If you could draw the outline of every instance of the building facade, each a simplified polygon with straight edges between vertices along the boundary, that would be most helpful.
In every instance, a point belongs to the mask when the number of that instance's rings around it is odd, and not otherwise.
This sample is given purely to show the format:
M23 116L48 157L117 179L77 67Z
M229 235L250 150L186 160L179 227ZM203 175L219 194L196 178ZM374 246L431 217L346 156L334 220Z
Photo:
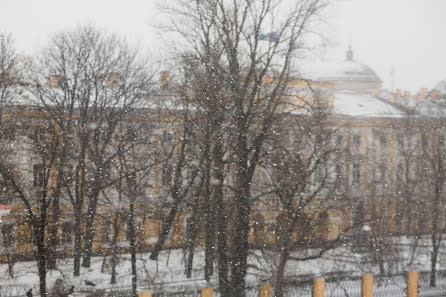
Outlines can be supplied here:
M298 78L291 85L297 93L306 91L309 84L323 94L322 98L313 97L314 104L321 104L328 114L319 123L319 130L309 130L302 139L296 140L302 127L300 120L306 116L297 107L286 107L290 125L289 134L283 141L308 152L308 142L314 150L324 146L328 157L319 165L315 165L303 180L309 184L309 190L300 196L307 197L313 191L316 198L309 202L304 213L310 221L318 213L318 227L311 227L312 236L307 240L316 242L335 240L343 232L350 234L369 233L393 235L400 234L406 235L428 233L432 219L432 208L440 206L433 197L442 196L443 176L443 156L446 152L444 124L445 106L442 95L434 96L425 90L415 95L399 92L391 93L381 89L381 81L370 67L354 60L353 51L349 47L345 61L326 67L326 72L313 75L310 80ZM128 252L131 233L129 229L129 196L137 206L134 215L139 251L150 250L157 241L163 220L173 202L169 194L175 172L169 162L161 161L178 152L177 110L169 105L164 111L143 108L132 111L121 126L116 126L112 132L113 138L103 153L104 158L109 158L109 165L99 168L94 164L86 164L82 182L88 183L87 192L99 179L103 185L112 180L119 181L100 190L92 242L93 254L108 255L116 244L120 252ZM35 106L15 105L9 107L3 117L6 129L2 132L2 147L23 182L22 187L40 197L44 189L52 189L57 175L51 167L46 168L41 161L49 155L39 155L41 147L50 145L53 141L48 133L47 111ZM1 216L1 239L0 260L5 261L12 256L25 259L33 256L33 231L24 215L26 210L20 198L4 189L1 203L11 208L11 212ZM277 239L275 234L278 227L280 205L276 197L267 195L254 201L251 222L250 240L253 245L273 245ZM61 256L73 256L75 240L74 228L75 206L69 193L61 202L58 222L55 228L58 240L57 251ZM275 167L285 166L279 155L275 155L275 144L271 142L271 155L266 154L263 168L257 168L255 195L282 184ZM185 247L191 230L190 213L195 206L189 205L181 209L176 216L165 247ZM120 159L118 149L124 137L129 137L126 149L133 152L133 160ZM73 176L66 188L76 191L78 176ZM330 201L328 208L323 209L324 216L319 216L321 201ZM124 171L125 162L131 168L144 168L144 175L137 170ZM183 169L183 176L194 173L193 164L190 169ZM292 103L299 105L300 96L289 98ZM73 167L68 161L66 175L70 176ZM135 134L131 127L137 125L144 128ZM84 203L82 211L88 216L88 203ZM231 176L227 176L225 181L229 186L233 182ZM316 136L313 131L326 131ZM298 237L303 231L297 231L293 236ZM77 141L74 137L63 141ZM55 218L51 215L47 218L50 222ZM83 233L87 226L82 222Z

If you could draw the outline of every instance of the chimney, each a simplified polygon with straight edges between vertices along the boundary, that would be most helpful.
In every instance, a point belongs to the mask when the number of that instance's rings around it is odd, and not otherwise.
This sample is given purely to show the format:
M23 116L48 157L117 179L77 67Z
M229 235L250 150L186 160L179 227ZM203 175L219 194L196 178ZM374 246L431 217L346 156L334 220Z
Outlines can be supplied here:
M106 76L106 82L110 85L115 87L119 86L119 79L120 81L119 74L117 73L111 73Z
M394 94L390 94L390 102L395 103L396 101L396 96Z
M410 91L406 91L408 90L404 91L404 97L407 99L412 99Z
M425 88L421 88L418 92L416 96L417 101L418 100L425 99L427 94L427 89Z
M169 71L163 71L160 73L159 82L160 86L163 88L167 87L169 84L171 80L171 76Z
M58 87L60 85L61 81L61 76L59 75L50 75L47 79L47 85L50 87Z

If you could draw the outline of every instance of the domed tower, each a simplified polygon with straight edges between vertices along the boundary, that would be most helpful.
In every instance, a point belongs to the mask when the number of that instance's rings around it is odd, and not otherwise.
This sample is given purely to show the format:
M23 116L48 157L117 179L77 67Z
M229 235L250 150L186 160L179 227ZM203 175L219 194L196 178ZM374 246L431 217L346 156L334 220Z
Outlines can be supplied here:
M354 54L351 46L350 45L346 53L346 59L341 62L332 63L325 66L324 69L317 79L318 80L332 83L335 90L341 90L358 92L363 93L370 93L381 89L382 82L373 70L368 66L359 62L354 60Z

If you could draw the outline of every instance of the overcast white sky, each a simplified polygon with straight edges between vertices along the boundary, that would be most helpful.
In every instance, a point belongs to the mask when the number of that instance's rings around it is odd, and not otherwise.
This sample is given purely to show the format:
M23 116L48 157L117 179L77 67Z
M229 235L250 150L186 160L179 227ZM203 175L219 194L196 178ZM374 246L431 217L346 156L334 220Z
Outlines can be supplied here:
M333 5L328 15L326 35L332 45L322 55L329 59L344 59L350 34L356 60L366 63L374 69L383 81L386 88L390 86L390 66L395 65L395 87L415 91L422 87L432 88L439 80L446 79L446 0L337 0ZM0 0L0 31L12 33L20 50L29 54L43 45L50 34L59 30L72 28L79 24L92 23L127 36L130 41L138 43L154 52L160 51L162 41L152 26L158 16L155 6L156 0Z

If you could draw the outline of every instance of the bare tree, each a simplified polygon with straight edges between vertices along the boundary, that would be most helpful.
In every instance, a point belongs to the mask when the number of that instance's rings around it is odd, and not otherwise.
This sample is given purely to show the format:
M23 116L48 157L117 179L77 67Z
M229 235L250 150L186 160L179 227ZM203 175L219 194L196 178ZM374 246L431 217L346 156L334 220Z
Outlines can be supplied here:
M21 86L24 82L24 76L26 64L24 58L19 56L15 49L13 39L11 35L4 33L0 33L0 125L2 122L2 117L4 105L18 99L18 97L21 92ZM0 132L5 132L5 128Z
M144 103L149 97L152 84L151 80L152 76L145 60L141 59L136 51L130 49L126 43L114 35L108 34L90 26L83 26L73 31L56 34L44 50L33 71L31 92L38 103L42 105L58 125L57 131L61 136L60 156L57 161L57 181L53 208L55 225L52 229L52 247L56 243L59 204L62 193L74 207L74 228L75 240L74 275L80 275L80 259L83 253L85 266L89 266L94 233L93 225L96 215L96 211L99 195L106 188L112 185L109 169L117 154L112 143L117 132L117 126L132 108ZM84 218L86 219L85 247L82 251L82 227ZM87 203L87 217L83 214L85 203Z
M32 241L38 269L39 279L40 294L45 295L46 289L47 257L48 253L47 230L50 215L49 210L53 197L54 191L54 168L58 156L59 138L54 135L55 125L48 125L52 123L44 120L37 120L34 127L24 118L19 118L14 122L17 126L17 132L25 146L28 157L20 161L10 159L11 153L7 154L2 154L0 161L0 173L2 186L8 191L10 195L23 204L25 211L25 218L30 227L33 237ZM45 111L41 110L43 116Z
M277 260L273 283L276 297L284 295L285 270L286 264L290 261L304 261L317 258L336 246L346 230L340 230L340 225L330 226L330 217L337 217L342 202L339 193L335 190L341 181L340 173L335 171L336 163L335 154L336 150L332 140L336 129L328 124L329 114L328 106L321 101L318 94L314 94L314 98L302 98L302 106L292 106L296 110L300 110L301 115L292 114L288 116L283 115L284 119L273 128L273 136L267 141L270 145L263 159L263 186L258 187L264 190L257 195L264 205L275 204L278 209L273 242L269 243L271 253L277 253ZM269 250L267 242L262 250ZM266 227L260 225L260 230ZM264 244L268 241L263 238Z
M283 98L283 93L288 83L296 52L301 49L305 35L322 8L326 5L326 1L299 1L285 12L281 9L286 5L281 1L266 0L252 1L233 1L219 0L197 1L183 1L179 0L164 9L175 16L171 25L167 23L166 28L180 34L184 39L186 47L198 57L212 59L210 64L221 72L220 79L214 83L225 82L229 88L226 96L233 136L229 137L233 144L235 181L234 186L234 213L235 231L231 240L234 244L231 252L230 271L231 296L244 296L247 264L251 187L252 178L259 161L264 142L269 136L269 132L277 117L277 107ZM229 280L219 279L228 284ZM214 55L208 53L222 53Z
M122 132L118 146L119 173L122 177L126 185L125 190L129 206L128 209L124 214L127 218L127 231L130 248L131 258L132 290L133 297L137 297L137 279L136 254L139 246L137 232L137 221L145 216L137 209L144 209L142 205L148 203L146 196L149 188L152 189L152 179L154 168L156 164L154 138L154 128L151 122L147 122L137 123L129 120L122 124L120 128ZM134 144L127 149L128 145L126 145L129 141Z
M427 187L425 188L431 196L428 207L431 209L430 218L429 217L431 226L430 231L432 248L431 257L431 269L430 286L436 286L436 278L437 264L440 245L442 244L444 234L446 230L443 221L445 200L444 193L444 188L446 180L445 147L445 132L443 126L444 119L435 119L435 121L426 120L425 122L421 123L423 128L429 128L429 135L426 130L421 132L421 144L423 155L420 165L425 167L428 170L424 181Z
M53 191L50 179L52 170L57 158L57 147L60 139L54 136L54 122L44 120L45 112L39 109L42 113L42 118L36 120L34 127L23 116L20 109L11 106L20 102L21 96L24 90L25 80L25 73L29 64L14 51L12 36L0 33L0 122L2 126L1 137L0 179L4 194L8 193L13 199L21 202L25 209L25 220L29 225L33 235L34 249L38 270L41 295L46 293L47 249L46 230ZM34 156L34 161L28 158L13 160L7 156L13 155L13 150L17 148L16 138L21 138L24 147L29 155ZM5 121L3 114L7 102L11 105L7 107L9 112L17 115L17 119ZM43 128L48 133L43 133Z
M172 228L175 219L184 205L185 200L189 197L199 174L199 170L203 162L203 157L199 150L195 147L199 142L195 141L201 136L199 127L201 126L199 113L192 110L192 103L193 97L184 86L184 81L180 80L177 82L172 82L173 93L177 99L173 99L167 104L177 105L180 110L170 111L170 116L178 117L182 120L169 127L162 132L161 144L158 159L162 167L161 178L161 185L163 193L167 198L165 203L169 212L162 217L162 224L159 236L150 256L151 260L156 260ZM168 89L167 92L172 92L172 89Z

